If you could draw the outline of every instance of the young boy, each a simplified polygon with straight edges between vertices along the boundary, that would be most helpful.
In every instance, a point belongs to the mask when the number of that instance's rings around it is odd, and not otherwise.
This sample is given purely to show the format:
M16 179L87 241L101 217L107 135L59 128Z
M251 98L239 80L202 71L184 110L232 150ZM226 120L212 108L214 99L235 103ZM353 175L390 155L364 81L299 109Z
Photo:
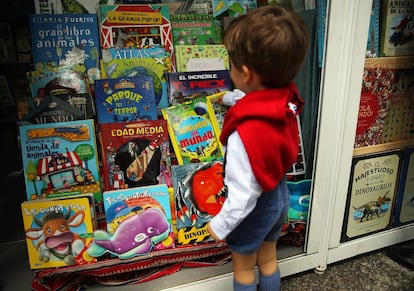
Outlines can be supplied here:
M280 274L277 263L276 244L289 207L288 191L285 177L288 170L296 160L298 151L298 132L296 115L301 111L304 103L292 81L298 72L304 60L308 46L308 36L305 23L295 14L279 6L263 6L237 18L231 22L225 32L224 43L228 51L231 67L231 77L236 87L246 94L232 94L238 99L226 114L220 139L226 150L224 165L224 181L228 188L227 198L221 210L206 227L215 240L225 239L232 252L234 275L233 290L257 290L253 268L258 265L260 290L280 290Z

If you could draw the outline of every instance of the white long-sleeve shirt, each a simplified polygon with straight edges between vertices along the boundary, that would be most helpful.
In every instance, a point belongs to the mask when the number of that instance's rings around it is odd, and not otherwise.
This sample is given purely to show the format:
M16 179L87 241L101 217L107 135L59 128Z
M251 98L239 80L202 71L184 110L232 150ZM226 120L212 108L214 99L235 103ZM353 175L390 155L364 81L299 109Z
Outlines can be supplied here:
M254 175L244 146L236 130L229 137L227 144L224 148L226 152L225 177L224 181L228 188L228 195L221 210L210 222L210 227L219 239L223 239L239 225L256 206L257 200L260 196L263 190ZM245 95L241 90L236 90L224 96L223 102L228 105L233 105Z

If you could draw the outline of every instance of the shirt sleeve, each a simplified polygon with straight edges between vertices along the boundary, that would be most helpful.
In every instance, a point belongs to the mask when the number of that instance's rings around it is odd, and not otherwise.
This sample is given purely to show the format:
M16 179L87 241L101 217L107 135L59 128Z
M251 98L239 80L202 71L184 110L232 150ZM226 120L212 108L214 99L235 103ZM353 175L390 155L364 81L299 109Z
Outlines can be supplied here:
M234 104L245 96L245 93L242 91L238 89L234 89L233 91L228 92L223 95L223 99L222 100L225 105L229 106L233 106Z
M262 192L262 188L253 174L249 160L246 151L238 133L235 130L229 137L226 149L225 182L228 188L228 192L227 197L220 212L211 220L210 227L219 239L223 239L239 225L255 207L258 199Z

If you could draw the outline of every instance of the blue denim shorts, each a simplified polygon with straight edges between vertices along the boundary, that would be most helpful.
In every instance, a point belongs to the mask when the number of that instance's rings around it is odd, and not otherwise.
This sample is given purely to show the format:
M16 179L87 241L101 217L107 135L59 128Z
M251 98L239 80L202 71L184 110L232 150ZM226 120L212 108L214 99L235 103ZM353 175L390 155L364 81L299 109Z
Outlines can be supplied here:
M250 254L258 251L258 250L264 241L278 241L282 226L286 221L289 205L289 193L285 178L284 177L274 190L262 193L258 200L255 208L238 227L229 234L226 240L227 244L232 251L242 254Z

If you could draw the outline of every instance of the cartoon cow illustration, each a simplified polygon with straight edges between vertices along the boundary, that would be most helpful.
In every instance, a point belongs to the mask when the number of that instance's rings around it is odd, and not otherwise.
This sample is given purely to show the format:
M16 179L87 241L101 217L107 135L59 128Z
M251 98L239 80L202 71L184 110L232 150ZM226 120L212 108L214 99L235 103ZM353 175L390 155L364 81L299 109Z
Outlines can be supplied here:
M81 252L84 248L85 242L81 239L79 235L71 231L70 227L75 227L79 226L83 223L85 215L84 211L77 211L71 215L71 210L69 206L65 213L61 210L52 210L47 212L39 219L36 212L33 215L33 221L40 228L30 228L26 230L26 237L34 241L39 240L35 246L39 253L39 261L47 262L50 260L63 260L68 265L73 265L75 262L75 256Z

